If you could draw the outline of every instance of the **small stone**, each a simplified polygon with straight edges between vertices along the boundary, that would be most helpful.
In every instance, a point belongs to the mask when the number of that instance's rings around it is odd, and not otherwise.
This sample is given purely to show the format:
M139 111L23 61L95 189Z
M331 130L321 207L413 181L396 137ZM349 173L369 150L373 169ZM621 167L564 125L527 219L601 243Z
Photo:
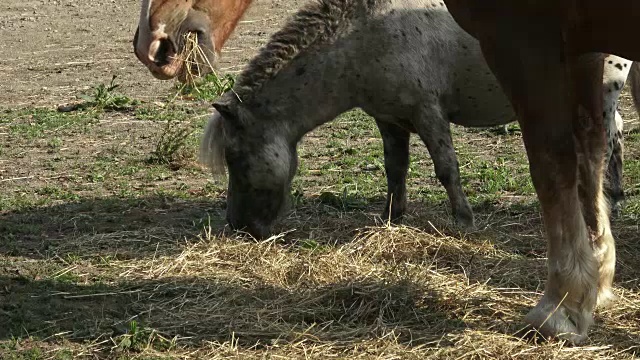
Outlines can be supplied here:
M374 171L379 170L379 166L375 164L367 164L361 169L364 171Z

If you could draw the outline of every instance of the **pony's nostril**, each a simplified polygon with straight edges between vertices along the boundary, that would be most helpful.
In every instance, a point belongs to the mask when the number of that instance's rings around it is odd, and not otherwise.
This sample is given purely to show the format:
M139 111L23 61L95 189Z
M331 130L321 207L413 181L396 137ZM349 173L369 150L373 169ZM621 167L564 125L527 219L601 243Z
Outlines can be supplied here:
M172 43L169 39L166 38L157 40L152 44L152 48L150 53L150 57L156 66L162 67L171 63L175 53L174 47Z

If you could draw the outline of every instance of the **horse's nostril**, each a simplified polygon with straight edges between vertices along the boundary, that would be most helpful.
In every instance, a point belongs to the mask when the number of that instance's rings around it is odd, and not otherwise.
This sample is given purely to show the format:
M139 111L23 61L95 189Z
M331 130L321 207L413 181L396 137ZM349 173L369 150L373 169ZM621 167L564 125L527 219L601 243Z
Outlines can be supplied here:
M153 58L153 62L160 67L167 65L172 62L172 57L174 56L175 52L172 42L169 39L166 38L158 40L157 49Z

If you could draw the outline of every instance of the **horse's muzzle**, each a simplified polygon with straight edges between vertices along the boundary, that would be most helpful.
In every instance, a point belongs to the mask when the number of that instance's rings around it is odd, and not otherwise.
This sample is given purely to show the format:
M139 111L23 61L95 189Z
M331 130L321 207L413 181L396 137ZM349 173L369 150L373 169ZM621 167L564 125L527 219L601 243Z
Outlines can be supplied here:
M133 42L135 55L149 70L153 76L161 80L167 80L175 77L181 68L183 63L179 56L175 42L168 37L154 39L146 46L138 44L139 30L136 30Z

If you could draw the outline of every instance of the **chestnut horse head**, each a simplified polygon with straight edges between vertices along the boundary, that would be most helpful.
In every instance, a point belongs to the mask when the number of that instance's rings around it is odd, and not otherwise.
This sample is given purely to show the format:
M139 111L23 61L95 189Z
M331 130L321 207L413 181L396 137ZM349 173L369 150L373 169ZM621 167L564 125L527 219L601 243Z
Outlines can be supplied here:
M204 51L202 62L214 65L222 47L236 26L252 0L142 0L139 23L133 41L134 51L139 60L145 65L156 78L166 80L179 76L180 81L184 81L185 60L183 54L186 44L186 37L190 34L196 34L199 47ZM201 76L210 71L210 67L203 64L198 64L198 71Z

